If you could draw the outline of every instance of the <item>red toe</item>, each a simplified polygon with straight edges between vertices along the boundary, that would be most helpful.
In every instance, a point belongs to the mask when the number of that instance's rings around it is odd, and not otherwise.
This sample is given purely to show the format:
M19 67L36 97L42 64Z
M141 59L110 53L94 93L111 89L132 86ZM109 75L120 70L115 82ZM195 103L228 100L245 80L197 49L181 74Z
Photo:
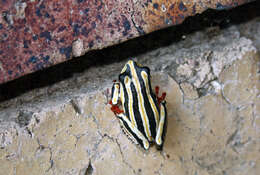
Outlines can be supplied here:
M157 100L159 104L163 101L164 101L166 96L166 92L163 92L161 96L159 98L159 88L160 90L159 86L156 86L155 89L155 93Z

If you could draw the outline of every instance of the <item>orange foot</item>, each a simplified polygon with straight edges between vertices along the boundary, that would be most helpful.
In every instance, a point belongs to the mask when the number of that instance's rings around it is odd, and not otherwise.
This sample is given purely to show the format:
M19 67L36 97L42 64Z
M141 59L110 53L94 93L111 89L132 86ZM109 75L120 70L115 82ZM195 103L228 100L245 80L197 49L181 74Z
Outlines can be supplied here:
M161 104L161 102L165 100L166 94L166 92L163 92L161 96L159 98L159 86L156 86L155 88L155 92L158 103Z
M110 100L109 103L111 106L111 108L110 108L112 112L114 112L115 115L119 114L124 112L124 111L120 109L117 105L113 105L112 102L112 100Z

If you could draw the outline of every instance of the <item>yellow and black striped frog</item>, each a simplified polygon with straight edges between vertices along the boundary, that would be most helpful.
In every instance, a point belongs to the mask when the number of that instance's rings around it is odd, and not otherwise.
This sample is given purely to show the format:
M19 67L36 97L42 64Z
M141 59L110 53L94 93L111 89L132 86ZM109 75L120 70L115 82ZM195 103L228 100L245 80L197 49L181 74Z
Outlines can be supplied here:
M122 127L124 131L130 138L133 141L137 144L140 144L145 150L149 149L151 143L155 143L158 149L162 149L164 141L166 131L167 117L166 104L165 99L166 95L165 91L159 98L159 88L157 85L155 88L155 94L152 90L151 85L151 79L150 70L148 67L144 67L132 60L129 60L125 65L122 70L119 76L119 80L113 82L110 104L112 105L111 109L119 119Z

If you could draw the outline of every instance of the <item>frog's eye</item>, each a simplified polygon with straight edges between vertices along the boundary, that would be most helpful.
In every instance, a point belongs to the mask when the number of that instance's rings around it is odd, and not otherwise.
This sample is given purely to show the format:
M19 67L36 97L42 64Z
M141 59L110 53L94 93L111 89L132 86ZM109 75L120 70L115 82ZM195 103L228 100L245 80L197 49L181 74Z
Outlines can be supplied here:
M136 62L137 66L142 67L143 67L142 64Z

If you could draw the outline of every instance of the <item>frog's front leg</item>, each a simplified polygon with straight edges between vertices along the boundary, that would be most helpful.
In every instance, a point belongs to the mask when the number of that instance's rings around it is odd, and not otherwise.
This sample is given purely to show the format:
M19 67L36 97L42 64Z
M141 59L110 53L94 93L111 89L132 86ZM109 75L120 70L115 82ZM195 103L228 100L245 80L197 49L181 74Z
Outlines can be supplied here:
M111 104L111 109L116 115L125 112L119 108L119 103L118 105L119 101L120 85L120 83L116 82L116 81L115 79L112 87L111 100L109 102L110 106Z
M117 116L120 120L121 123L124 128L124 129L128 134L128 135L132 136L133 140L134 138L136 142L140 144L143 148L147 150L149 147L149 142L146 138L138 129L123 113L118 114Z

